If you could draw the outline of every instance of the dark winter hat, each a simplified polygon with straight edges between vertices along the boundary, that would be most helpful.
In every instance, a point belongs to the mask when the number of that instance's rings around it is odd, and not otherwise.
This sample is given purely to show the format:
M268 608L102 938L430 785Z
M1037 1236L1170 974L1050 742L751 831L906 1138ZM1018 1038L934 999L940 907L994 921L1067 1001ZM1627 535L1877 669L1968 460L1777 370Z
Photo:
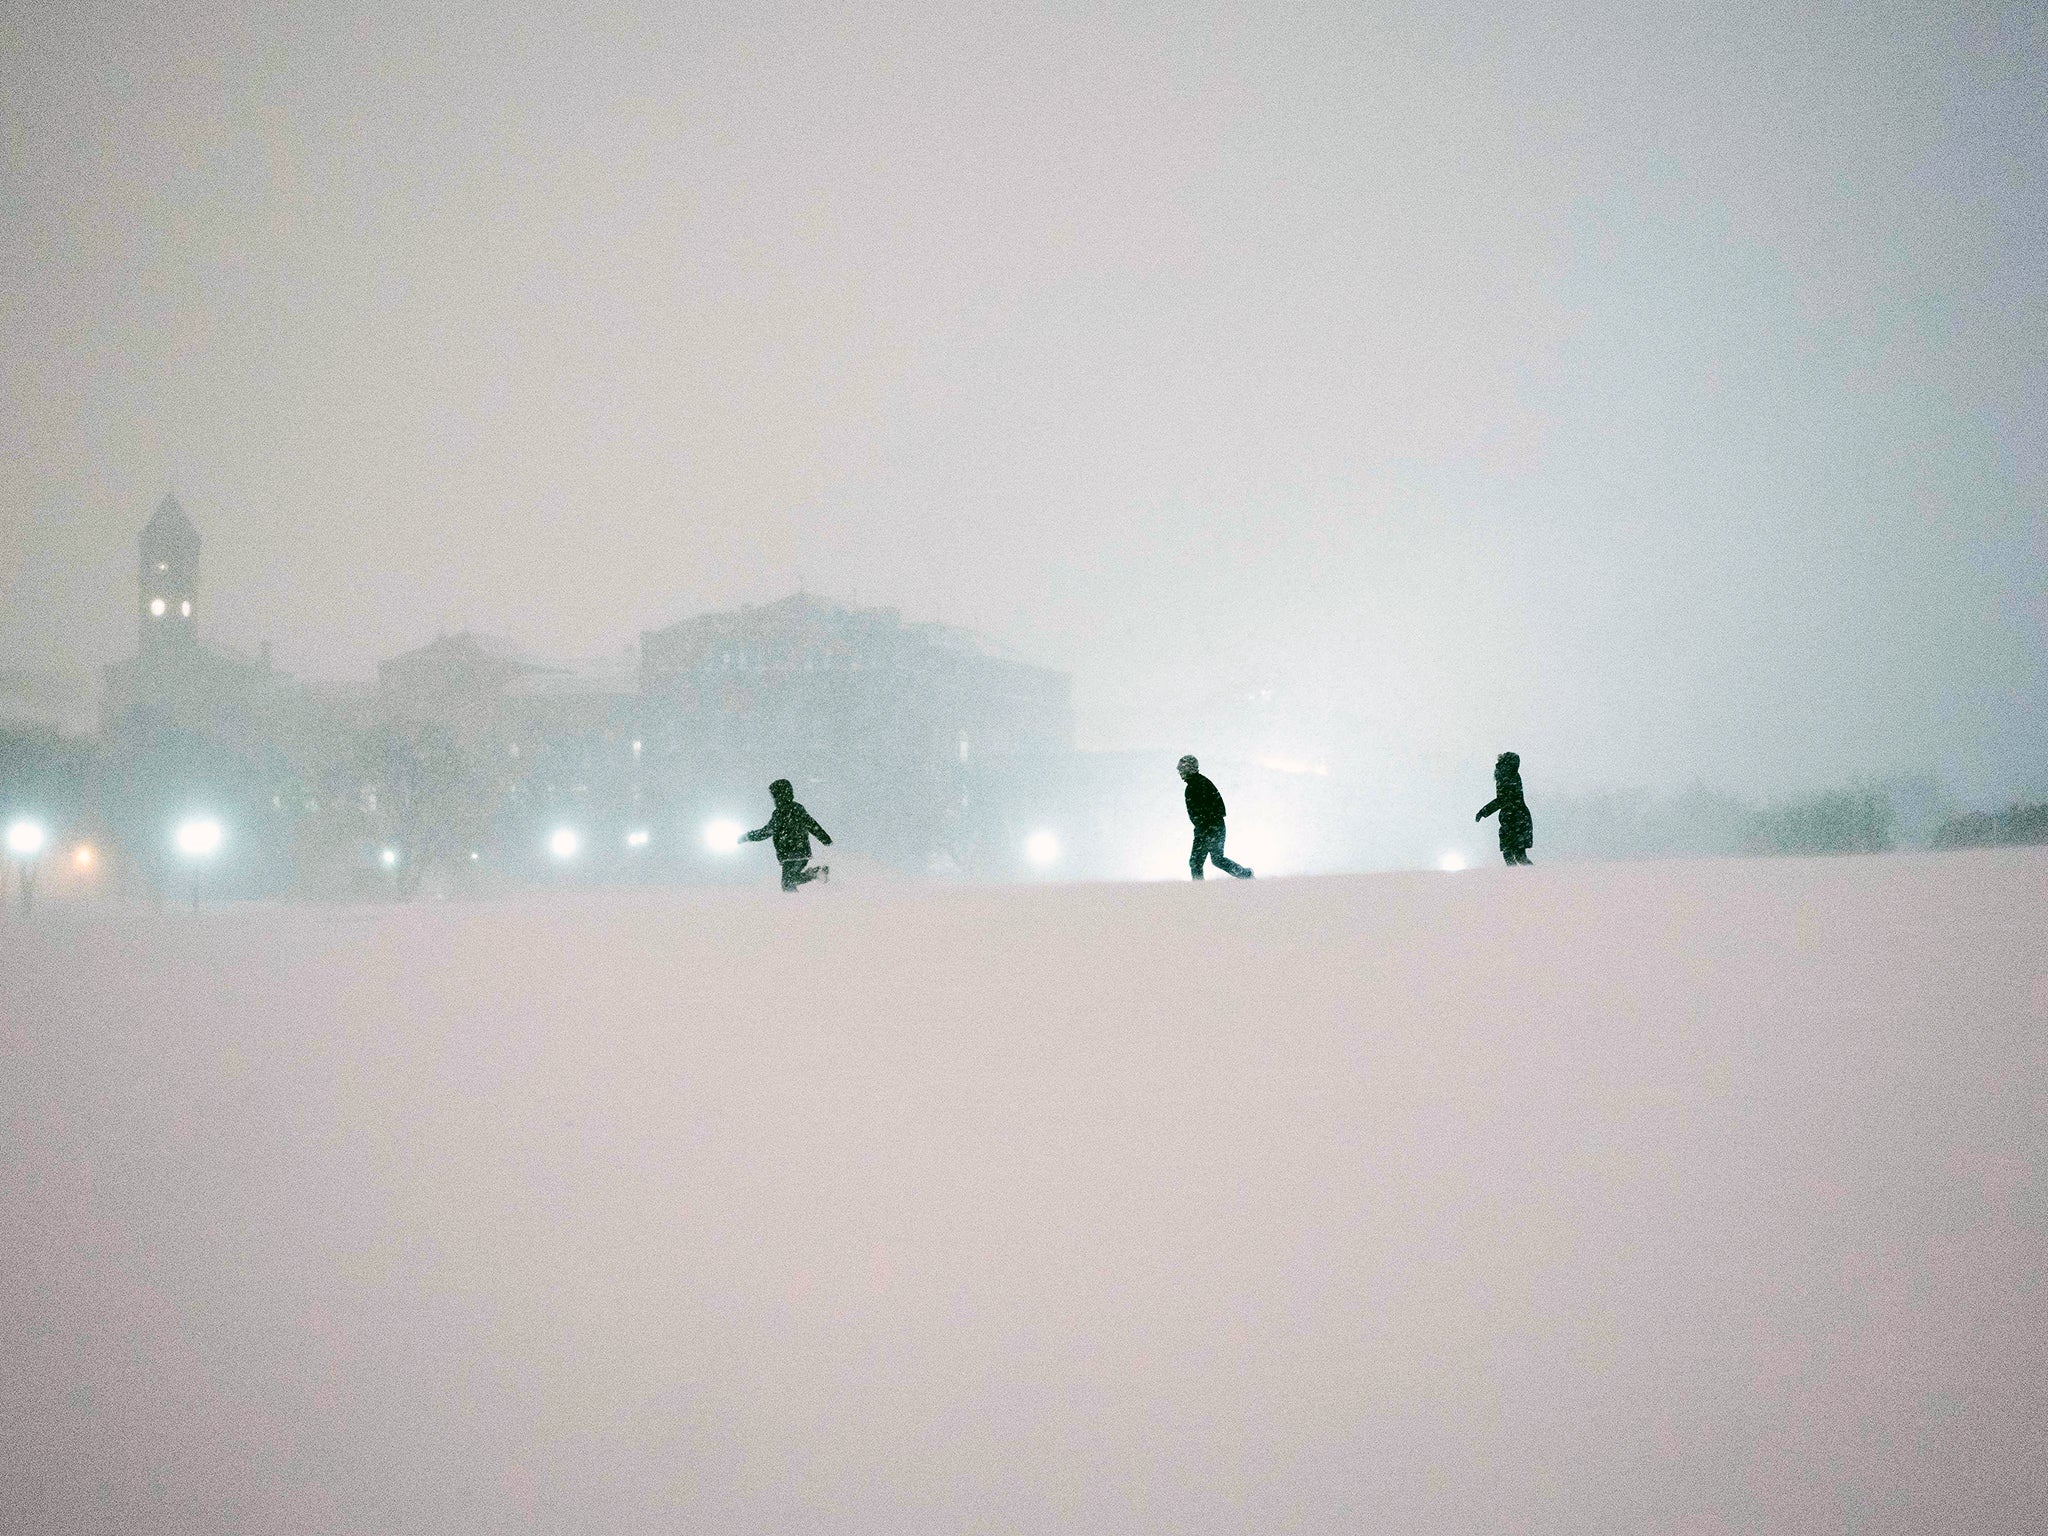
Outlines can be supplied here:
M1192 754L1181 756L1176 767L1183 773L1199 771L1198 759Z
M1497 758L1495 770L1497 774L1506 773L1518 773L1520 760L1518 754L1511 752L1502 752Z
M771 796L777 799L783 799L790 798L793 794L793 787L790 781L786 779L777 779L769 785Z

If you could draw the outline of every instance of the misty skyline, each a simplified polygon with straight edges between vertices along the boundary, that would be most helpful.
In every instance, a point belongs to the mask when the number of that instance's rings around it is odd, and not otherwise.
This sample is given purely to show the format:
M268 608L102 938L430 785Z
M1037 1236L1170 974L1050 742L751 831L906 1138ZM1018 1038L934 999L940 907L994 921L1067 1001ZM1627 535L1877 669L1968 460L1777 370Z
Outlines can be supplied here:
M1205 750L1211 731L1337 766L1374 750L1479 758L1513 745L1551 786L1707 781L1739 789L1931 769L1985 793L2048 779L2048 549L2043 530L2048 244L2040 170L2048 25L2038 7L1569 11L1120 7L1110 12L767 6L675 16L659 6L415 11L392 6L15 11L0 21L0 665L103 664L131 651L135 531L172 489L203 531L206 634L313 678L358 677L443 630L480 629L559 657L606 654L683 615L808 590L968 626L1073 677L1083 744Z

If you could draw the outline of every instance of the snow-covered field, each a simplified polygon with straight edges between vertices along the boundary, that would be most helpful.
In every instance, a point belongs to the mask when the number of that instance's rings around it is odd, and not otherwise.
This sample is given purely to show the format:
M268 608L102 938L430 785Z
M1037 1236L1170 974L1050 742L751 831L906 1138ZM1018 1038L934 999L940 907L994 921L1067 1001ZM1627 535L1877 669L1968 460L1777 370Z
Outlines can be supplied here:
M1593 866L1232 884L631 895L365 910L58 908L0 924L0 1527L9 1532L2021 1532L2048 1516L2048 853L2018 852L1832 860Z

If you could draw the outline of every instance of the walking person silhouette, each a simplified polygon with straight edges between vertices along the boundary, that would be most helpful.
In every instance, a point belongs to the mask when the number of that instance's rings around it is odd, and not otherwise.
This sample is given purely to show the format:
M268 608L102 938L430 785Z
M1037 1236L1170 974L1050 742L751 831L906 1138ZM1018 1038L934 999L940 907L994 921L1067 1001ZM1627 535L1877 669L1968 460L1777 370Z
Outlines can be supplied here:
M1178 770L1186 785L1185 803L1193 829L1193 841L1189 861L1192 878L1203 880L1205 861L1236 878L1251 879L1253 870L1229 859L1224 853L1226 809L1222 796L1211 781L1199 771L1198 761L1192 754L1179 758Z
M782 868L782 890L792 893L803 884L829 878L829 866L806 869L811 853L810 840L813 834L828 847L833 841L826 831L794 797L792 784L786 779L778 779L769 786L774 808L768 824L743 834L742 841L755 842L771 839Z
M1533 819L1525 799L1519 772L1519 755L1513 752L1502 752L1497 759L1494 770L1496 797L1477 812L1474 819L1478 821L1499 812L1499 846L1506 865L1530 865L1528 851L1533 844Z

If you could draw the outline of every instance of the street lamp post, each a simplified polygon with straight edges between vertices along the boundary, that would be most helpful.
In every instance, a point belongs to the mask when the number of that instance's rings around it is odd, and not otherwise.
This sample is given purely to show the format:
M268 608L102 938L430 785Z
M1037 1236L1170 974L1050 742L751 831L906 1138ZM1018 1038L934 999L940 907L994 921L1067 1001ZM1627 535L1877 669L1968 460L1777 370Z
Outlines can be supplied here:
M41 822L23 816L8 825L5 837L7 851L18 865L22 910L25 917L32 912L37 864L47 840L47 833Z
M201 879L204 869L218 851L224 839L224 830L219 822L211 817L195 816L187 819L177 827L174 840L178 850L192 866L191 906L195 912L199 907Z

